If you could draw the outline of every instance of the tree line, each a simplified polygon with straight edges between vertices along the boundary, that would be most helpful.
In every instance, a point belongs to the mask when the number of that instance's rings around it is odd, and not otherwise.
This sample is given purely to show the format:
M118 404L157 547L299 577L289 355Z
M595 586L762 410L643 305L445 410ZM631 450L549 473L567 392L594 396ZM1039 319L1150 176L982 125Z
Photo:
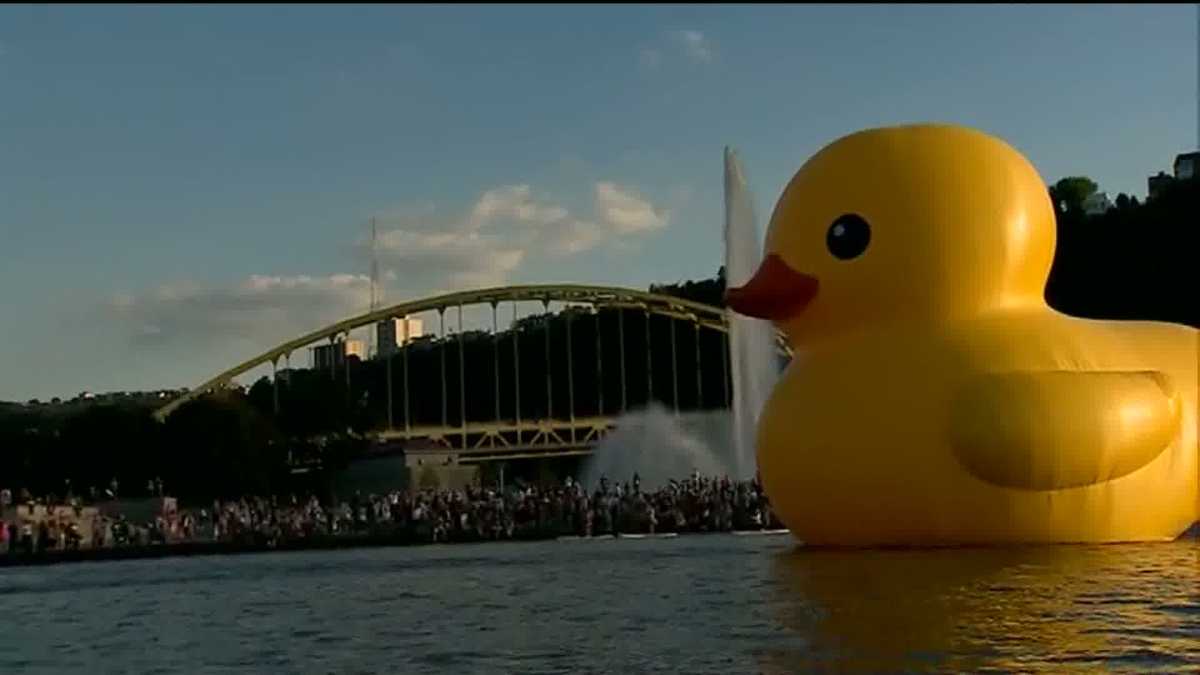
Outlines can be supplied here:
M293 490L288 460L319 450L330 464L343 463L363 446L367 432L386 427L389 418L387 361L348 359L348 370L290 370L277 386L265 377L243 391L227 390L186 403L161 425L150 416L154 408L144 400L69 406L0 405L0 484L46 493L83 492L92 486L105 487L116 477L126 495L145 491L147 482L161 477L171 493L189 499ZM619 319L615 310L588 311L569 307L559 312L526 317L498 335L480 332L420 341L391 359L391 418L393 425L457 425L462 422L501 419L557 417L613 414L654 401L685 410L714 409L727 405L724 335L683 321L626 310ZM1146 203L1118 195L1115 207L1100 215L1088 215L1082 206L1096 185L1086 178L1071 177L1049 187L1057 218L1058 246L1045 294L1050 305L1063 312L1088 318L1162 320L1200 327L1200 306L1192 290L1200 209L1200 182L1178 181ZM723 305L724 270L708 279L653 285L650 290L717 306ZM409 394L406 401L403 383L406 368ZM568 321L572 367L568 369ZM619 366L624 345L624 379Z

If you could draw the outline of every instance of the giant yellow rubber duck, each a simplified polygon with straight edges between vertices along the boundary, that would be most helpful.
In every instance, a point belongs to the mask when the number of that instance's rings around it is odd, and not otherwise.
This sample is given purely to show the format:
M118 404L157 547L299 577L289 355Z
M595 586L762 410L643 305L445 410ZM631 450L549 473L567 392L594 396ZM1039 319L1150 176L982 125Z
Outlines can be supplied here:
M1058 313L1044 302L1044 288L1054 254L1056 225L1046 185L1029 161L1005 142L976 130L948 125L911 125L862 131L839 139L812 156L787 185L770 220L762 264L749 282L726 295L735 312L773 321L787 336L796 354L759 416L757 454L763 485L780 519L806 544L862 546L1153 541L1175 539L1200 517L1200 454L1197 443L1197 330L1170 323L1084 320Z

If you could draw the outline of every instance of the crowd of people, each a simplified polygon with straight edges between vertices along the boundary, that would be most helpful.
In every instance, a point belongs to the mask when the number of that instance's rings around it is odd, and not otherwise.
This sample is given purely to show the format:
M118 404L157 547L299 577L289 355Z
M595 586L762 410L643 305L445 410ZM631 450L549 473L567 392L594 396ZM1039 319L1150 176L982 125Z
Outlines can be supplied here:
M455 542L630 534L718 532L780 528L758 482L693 476L645 491L637 475L620 484L603 477L591 491L574 479L552 485L404 491L354 496L334 502L323 502L315 496L279 498L253 497L213 502L211 507L176 509L172 500L148 522L131 522L123 516L93 511L86 527L81 527L83 511L77 500L68 511L49 509L41 519L11 517L0 529L0 549L16 554L42 551L212 542L269 547L320 539L356 537L385 538L399 542Z

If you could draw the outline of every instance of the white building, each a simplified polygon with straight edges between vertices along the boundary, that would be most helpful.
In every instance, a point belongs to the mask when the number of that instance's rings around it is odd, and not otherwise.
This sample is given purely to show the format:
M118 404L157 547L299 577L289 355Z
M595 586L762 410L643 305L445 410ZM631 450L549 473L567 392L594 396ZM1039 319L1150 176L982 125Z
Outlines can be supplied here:
M330 344L319 345L310 349L311 367L315 369L326 369L343 365L349 356L355 356L364 361L367 353L366 345L363 340L354 339L344 340L340 339Z
M395 318L379 322L376 326L377 357L385 357L395 354L400 347L423 335L423 321L410 317L405 319Z
M1082 207L1084 211L1087 215L1099 215L1106 212L1114 206L1105 192L1095 192L1084 199Z

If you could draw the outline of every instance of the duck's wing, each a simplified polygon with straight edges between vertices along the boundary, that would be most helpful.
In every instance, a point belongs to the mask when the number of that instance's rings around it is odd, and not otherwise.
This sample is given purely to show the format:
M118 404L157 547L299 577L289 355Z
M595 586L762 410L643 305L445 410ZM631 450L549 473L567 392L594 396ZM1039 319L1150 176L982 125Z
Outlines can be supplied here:
M950 433L955 455L973 474L987 482L1013 488L1048 490L1095 484L1129 474L1151 461L1167 448L1179 430L1181 403L1168 375L1153 371L1119 372L1038 371L997 373L975 377L958 391L950 408Z

